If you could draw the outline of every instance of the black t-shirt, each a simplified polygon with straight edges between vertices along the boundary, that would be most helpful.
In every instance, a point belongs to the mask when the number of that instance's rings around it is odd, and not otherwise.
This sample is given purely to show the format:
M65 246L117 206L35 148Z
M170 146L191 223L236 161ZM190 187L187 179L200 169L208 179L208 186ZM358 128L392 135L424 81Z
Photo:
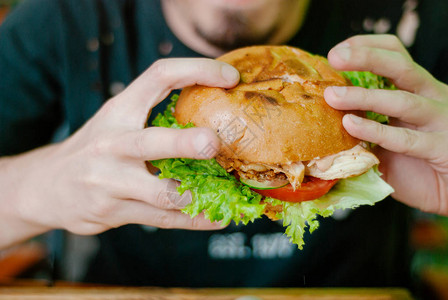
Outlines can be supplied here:
M100 248L91 265L85 281L118 284L197 287L207 286L408 286L410 254L408 242L408 233L410 222L410 209L392 199L387 199L372 207L361 207L353 211L340 212L334 217L320 219L320 228L310 235L306 234L304 250L300 251L282 234L284 230L280 223L264 219L244 227L232 225L222 231L202 232L179 230L166 230L136 225L129 225L99 234ZM200 55L182 44L166 26L158 0L29 0L15 10L0 28L0 75L0 99L0 155L19 153L73 133L110 97L121 90L153 62L162 57L192 57ZM406 8L405 1L312 0L304 26L289 44L323 55L335 44L354 34L378 32L394 32ZM417 61L444 81L447 77L447 42L440 39L446 31L446 3L442 1L422 1L417 8L421 22L412 51ZM165 102L154 109L153 114L164 109Z

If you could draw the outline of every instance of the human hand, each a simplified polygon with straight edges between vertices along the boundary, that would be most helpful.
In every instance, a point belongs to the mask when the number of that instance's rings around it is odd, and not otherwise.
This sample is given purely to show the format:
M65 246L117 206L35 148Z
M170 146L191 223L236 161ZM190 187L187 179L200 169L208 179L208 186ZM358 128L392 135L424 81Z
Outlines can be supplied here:
M205 128L175 129L152 127L144 128L150 111L154 106L167 97L171 90L195 84L230 88L239 81L239 74L234 68L224 63L208 59L167 59L156 62L124 91L110 100L77 132L62 143L42 148L13 159L10 163L15 169L24 171L20 176L20 185L14 189L18 192L15 203L11 203L22 220L48 229L63 228L78 234L94 234L129 223L143 224L164 228L178 228L202 230L219 229L219 224L213 224L201 216L192 219L178 210L183 207L191 200L191 195L179 196L176 190L177 182L167 179L161 180L147 171L144 161L180 157L202 159L209 158L202 149L213 144L213 149L219 149L219 140L213 131ZM208 155L215 155L207 151Z
M371 111L390 116L390 125L385 125L349 114L343 117L343 126L353 136L379 145L376 150L381 162L380 167L385 179L395 190L392 196L402 202L427 212L448 215L448 86L437 80L429 73L414 62L397 37L390 35L363 35L353 37L334 47L328 54L328 60L335 69L347 71L368 71L389 78L399 90L394 91L384 90L369 90L358 87L333 87L327 88L324 95L328 104L337 109Z

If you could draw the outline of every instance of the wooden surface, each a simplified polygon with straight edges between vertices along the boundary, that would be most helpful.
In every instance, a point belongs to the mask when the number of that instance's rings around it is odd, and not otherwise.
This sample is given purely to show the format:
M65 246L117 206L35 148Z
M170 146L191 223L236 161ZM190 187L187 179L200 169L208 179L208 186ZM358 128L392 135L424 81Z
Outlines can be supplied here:
M46 251L43 245L39 243L35 242L28 242L6 250L0 251L0 284L10 279L15 277L28 269L46 257Z
M0 287L0 300L14 300L18 299L31 300L51 299L70 300L74 299L85 300L153 300L157 299L166 300L196 300L200 299L225 300L235 299L242 300L275 300L279 299L318 300L405 300L413 299L408 291L401 289L306 289L295 288L287 289L187 289L172 288L170 289L152 288L115 288L105 287L101 288L97 287L88 288L84 287Z

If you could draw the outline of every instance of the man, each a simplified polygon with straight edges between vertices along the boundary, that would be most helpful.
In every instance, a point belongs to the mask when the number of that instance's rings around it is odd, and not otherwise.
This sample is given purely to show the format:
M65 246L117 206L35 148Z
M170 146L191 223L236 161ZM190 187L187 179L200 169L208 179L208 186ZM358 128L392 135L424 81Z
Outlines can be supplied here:
M360 208L342 218L322 220L320 229L308 237L304 251L293 249L281 236L280 224L264 220L244 227L231 226L221 231L187 231L157 229L168 228L211 230L220 228L201 217L192 220L178 211L183 204L173 200L173 182L160 180L147 172L144 161L170 157L209 158L200 155L202 148L210 142L217 148L219 141L212 131L200 128L179 131L162 128L144 128L149 110L152 117L165 106L157 106L172 90L197 83L211 86L232 87L238 82L239 76L232 67L209 59L158 59L168 57L216 56L229 49L249 43L287 43L321 54L353 34L369 31L364 23L366 16L375 22L387 16L393 33L402 13L402 1L366 2L353 1L231 0L183 0L147 1L35 0L26 2L13 13L0 29L0 71L1 133L0 188L4 192L0 204L0 245L5 246L55 228L62 228L80 234L100 234L101 246L85 280L105 283L183 286L401 286L409 284L407 236L409 209L391 198L373 207ZM401 90L396 92L368 91L360 88L328 89L325 95L329 104L339 109L372 110L395 117L392 126L383 126L349 115L344 118L344 125L350 134L384 147L380 152L386 180L396 189L395 198L412 206L436 213L447 214L447 103L448 87L435 79L414 62L398 40L390 36L358 36L336 46L329 52L329 61L335 68L347 70L368 70L390 78ZM445 65L444 43L426 48L425 66ZM442 13L445 3L424 3L419 9ZM427 27L445 29L442 21L435 27L422 22L420 34L427 38ZM64 135L64 131L71 135L62 142L43 146L56 136ZM155 227L146 230L137 224L141 224ZM415 52L422 51L416 43Z

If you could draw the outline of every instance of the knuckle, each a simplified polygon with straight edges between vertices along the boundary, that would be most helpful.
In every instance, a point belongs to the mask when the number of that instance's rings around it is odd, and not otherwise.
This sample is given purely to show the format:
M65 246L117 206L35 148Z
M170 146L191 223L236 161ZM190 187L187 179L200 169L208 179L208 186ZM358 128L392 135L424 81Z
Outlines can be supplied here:
M176 157L185 157L189 156L191 151L192 145L192 140L194 136L194 132L196 132L196 128L187 129L177 130L166 132L164 141L166 142L166 149L169 155L174 155Z
M374 101L371 101L373 97L372 96L372 91L368 89L364 88L359 88L358 91L359 91L359 95L355 96L362 101L363 109L373 109L374 103Z
M385 40L385 42L394 46L397 47L397 48L402 46L402 44L398 37L396 35L392 34L384 34L383 37Z
M173 151L180 157L185 156L190 148L188 144L187 146L185 142L186 141L192 140L187 136L189 135L188 131L185 131L183 135L182 135L178 138L173 139Z
M103 137L97 137L93 139L88 148L88 152L95 157L102 156L110 150L111 146L110 141L107 139Z
M415 131L404 128L403 135L403 148L402 153L405 154L411 154L415 152L415 150L418 140L418 136L416 132Z
M161 59L156 61L150 66L150 67L146 73L150 80L155 82L162 83L169 82L168 62L168 60L166 59Z
M398 99L401 104L401 117L405 117L409 115L413 114L417 111L419 111L422 109L422 105L423 103L417 99L417 96L409 92L405 91L397 91L396 95L397 95Z
M150 67L148 70L151 74L156 75L159 77L162 76L166 76L167 70L166 61L165 59L162 59L155 61Z
M359 129L359 134L367 136L366 140L368 140L377 144L384 147L385 146L390 143L390 136L389 127L390 126L381 124L375 121L368 120L366 123L367 126Z
M379 142L380 144L384 142L387 138L387 129L386 125L384 125L374 122L376 123L372 123L375 128L376 135L379 139Z
M404 53L400 52L392 52L391 55L394 55L393 60L397 62L397 66L399 66L400 67L395 69L400 73L398 77L404 78L408 78L406 77L410 75L406 72L409 72L414 71L418 69L419 65L414 62L411 58Z
M407 72L413 71L417 70L419 66L415 62L404 55L405 54L400 53L397 55L401 56L399 58L402 62L402 71ZM407 74L402 74L405 75Z
M100 189L104 185L104 181L102 177L95 166L92 164L85 164L88 165L83 171L83 173L78 175L77 177L77 181L82 189L92 192L92 191Z
M170 209L177 208L176 202L180 197L177 191L176 187L177 187L176 183L172 180L167 180L167 182L157 195L154 205L157 207L164 209Z
M142 130L138 131L133 141L133 144L134 154L136 157L144 159L146 157L145 152L146 154L146 132Z
M115 209L115 205L112 204L112 200L111 202L110 199L103 198L101 199L97 199L93 201L90 205L90 212L94 219L95 220L104 220L108 218Z
M149 82L161 91L162 98L168 96L168 92L176 88L178 81L177 76L172 72L180 72L175 67L175 63L173 63L173 59L159 59L151 65L151 67L145 72L144 77L147 77L147 82Z
M359 65L361 65L365 66L374 73L375 73L376 63L378 55L378 51L379 50L368 47L363 47L365 48L354 49L353 53L354 59L354 60L358 62Z
M410 74L414 74L415 71L418 70L418 66L413 60L406 56L402 53L395 52L395 57L392 59L397 62L397 66L395 73L392 77L395 77L394 82L397 86L400 86L409 81L410 75Z
M172 219L171 219L169 215L164 212L162 212L155 217L155 224L160 228L169 229L173 227Z

